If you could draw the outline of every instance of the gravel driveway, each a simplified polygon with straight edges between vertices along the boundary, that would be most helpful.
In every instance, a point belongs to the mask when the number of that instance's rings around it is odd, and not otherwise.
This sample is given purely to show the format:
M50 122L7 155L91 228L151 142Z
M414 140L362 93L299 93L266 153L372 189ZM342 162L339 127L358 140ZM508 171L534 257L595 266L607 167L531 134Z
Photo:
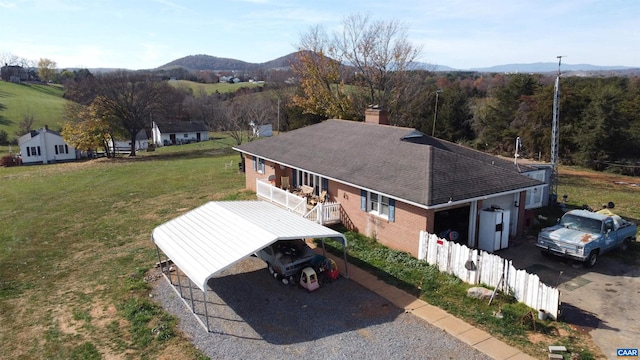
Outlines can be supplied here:
M264 261L251 257L238 262L208 283L211 290L207 292L209 324L212 332L208 333L198 322L188 308L163 277L155 281L153 296L166 310L180 319L179 327L203 353L213 359L252 359L258 357L262 359L413 359L417 358L460 359L489 359L489 357L441 330L399 309L383 298L350 280L341 278L312 293L308 293L299 287L283 285L269 276ZM188 298L190 291L184 286L188 283L186 277L182 277L183 293ZM195 300L202 299L202 292L194 286L193 295ZM197 311L204 322L204 308L196 303Z

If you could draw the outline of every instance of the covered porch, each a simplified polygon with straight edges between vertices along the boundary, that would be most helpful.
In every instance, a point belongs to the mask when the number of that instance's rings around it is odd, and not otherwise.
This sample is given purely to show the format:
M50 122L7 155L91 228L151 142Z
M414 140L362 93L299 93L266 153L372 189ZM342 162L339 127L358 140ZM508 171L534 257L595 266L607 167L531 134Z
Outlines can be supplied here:
M313 189L307 186L301 186L290 191L275 186L275 182L262 179L256 179L256 193L259 198L279 206L297 214L305 218L322 225L328 225L341 223L341 207L340 203L326 201L326 191L318 195L313 195Z

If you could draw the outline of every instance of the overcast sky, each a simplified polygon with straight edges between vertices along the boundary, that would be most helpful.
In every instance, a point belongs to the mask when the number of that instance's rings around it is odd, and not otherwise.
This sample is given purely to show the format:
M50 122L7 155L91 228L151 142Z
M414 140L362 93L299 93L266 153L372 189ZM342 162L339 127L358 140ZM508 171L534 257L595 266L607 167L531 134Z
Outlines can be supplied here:
M335 30L346 15L358 13L369 14L373 20L399 20L407 27L408 39L422 49L420 61L462 69L517 63L557 62L557 55L564 55L563 63L640 67L640 1L636 0L406 0L208 0L0 0L0 54L11 54L33 60L48 58L57 62L59 69L68 67L150 69L188 55L204 54L256 63L265 62L294 52L301 35L312 26L322 25L329 31Z

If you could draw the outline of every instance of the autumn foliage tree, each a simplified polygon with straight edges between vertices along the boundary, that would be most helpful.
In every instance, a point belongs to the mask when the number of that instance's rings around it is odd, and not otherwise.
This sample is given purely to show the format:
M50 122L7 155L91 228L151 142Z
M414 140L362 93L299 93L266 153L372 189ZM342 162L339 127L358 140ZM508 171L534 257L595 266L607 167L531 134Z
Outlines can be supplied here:
M50 59L45 58L41 58L38 62L38 75L41 80L47 83L55 78L56 74L56 66L57 66L56 62Z
M298 47L297 63L292 66L299 81L300 92L294 99L294 104L303 108L306 112L325 116L349 119L362 118L365 108L370 105L376 105L387 110L391 115L392 123L394 118L402 118L399 113L406 110L408 106L415 106L413 99L416 88L412 82L419 79L409 73L417 68L415 62L421 50L413 45L407 40L405 28L398 21L372 21L367 15L355 14L343 19L342 28L330 37L318 26L312 28L301 37Z
M347 93L341 70L342 65L334 59L339 57L324 31L321 27L317 26L310 29L308 33L302 36L299 45L300 50L296 56L296 61L292 65L292 69L299 79L299 91L293 98L293 104L302 108L303 112L322 116L328 118L352 119L356 116L354 110L352 97Z
M129 134L117 125L117 119L110 118L103 115L100 108L100 99L96 98L94 102L87 106L72 102L67 103L65 110L65 116L66 120L63 124L61 134L67 143L78 149L86 151L94 151L99 148L104 148L108 157L113 157L115 154L110 153L109 141L112 139L123 138Z

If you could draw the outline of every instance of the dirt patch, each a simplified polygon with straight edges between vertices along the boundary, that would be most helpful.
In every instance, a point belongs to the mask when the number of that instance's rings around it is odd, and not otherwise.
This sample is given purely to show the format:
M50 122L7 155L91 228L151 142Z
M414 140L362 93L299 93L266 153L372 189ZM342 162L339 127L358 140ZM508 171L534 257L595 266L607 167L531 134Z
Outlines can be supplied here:
M599 172L582 170L567 168L563 168L559 169L559 175L575 176L579 177L593 181L606 183L613 184L619 186L627 186L640 190L640 182L637 178L621 175Z

